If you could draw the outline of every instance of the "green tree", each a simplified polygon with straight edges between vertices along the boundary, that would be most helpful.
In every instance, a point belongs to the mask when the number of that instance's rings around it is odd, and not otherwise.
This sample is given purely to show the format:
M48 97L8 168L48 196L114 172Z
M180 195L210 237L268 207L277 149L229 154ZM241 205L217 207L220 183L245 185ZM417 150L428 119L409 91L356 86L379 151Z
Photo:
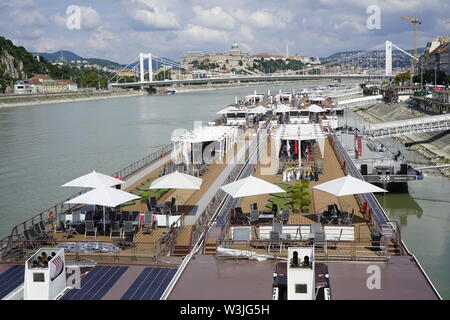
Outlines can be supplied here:
M411 74L408 70L407 72L401 73L395 76L394 81L394 82L396 85L400 85L405 83L410 82L411 78Z

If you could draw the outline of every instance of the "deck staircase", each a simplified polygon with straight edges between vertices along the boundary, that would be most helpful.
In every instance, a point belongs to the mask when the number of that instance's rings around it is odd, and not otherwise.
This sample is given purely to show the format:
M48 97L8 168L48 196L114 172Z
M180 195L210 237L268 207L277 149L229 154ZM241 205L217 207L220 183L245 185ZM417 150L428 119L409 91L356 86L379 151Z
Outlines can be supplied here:
M206 241L205 242L203 249L203 254L208 255L215 255L217 252L217 238L208 237Z
M173 256L184 256L188 255L191 249L192 225L188 225L190 226L183 226L183 228L178 236L174 246L171 252L172 257Z

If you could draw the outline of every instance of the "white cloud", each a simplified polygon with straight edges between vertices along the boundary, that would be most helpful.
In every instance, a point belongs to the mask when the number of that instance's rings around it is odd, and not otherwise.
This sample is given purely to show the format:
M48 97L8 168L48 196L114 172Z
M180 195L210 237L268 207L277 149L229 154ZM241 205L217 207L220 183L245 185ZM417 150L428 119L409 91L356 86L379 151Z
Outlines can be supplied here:
M213 42L225 42L229 41L229 36L227 32L208 28L192 24L188 24L186 28L178 33L181 38L184 38L185 42L191 42L191 41L200 43Z
M282 29L286 28L293 18L293 14L287 10L280 9L277 11L271 11L267 9L254 11L245 11L241 9L237 9L234 13L236 17L238 17L241 22L257 28L267 28Z
M80 12L81 24L80 26L82 30L92 30L98 27L102 24L102 20L100 16L96 10L91 7L78 6L80 7ZM58 15L53 16L53 20L55 24L62 28L66 28L67 19L71 14L65 14L64 16Z
M126 7L127 13L132 20L141 26L145 28L161 30L169 30L178 29L180 25L177 19L177 16L174 11L164 6L164 4L159 1L147 0L128 0L121 3Z
M235 28L235 21L233 16L223 10L222 7L216 7L209 9L204 9L199 6L194 6L193 9L194 13L196 14L195 21L199 24L206 27L229 30Z

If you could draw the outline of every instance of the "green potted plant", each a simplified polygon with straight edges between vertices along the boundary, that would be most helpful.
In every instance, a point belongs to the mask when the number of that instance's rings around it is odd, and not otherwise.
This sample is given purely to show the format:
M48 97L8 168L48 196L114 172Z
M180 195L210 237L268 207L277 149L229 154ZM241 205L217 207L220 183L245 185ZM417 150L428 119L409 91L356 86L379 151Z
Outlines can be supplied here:
M299 213L301 206L301 199L293 199L291 203L292 203L292 208L294 213Z
M148 192L144 192L141 196L141 202L144 203L147 201L150 195Z

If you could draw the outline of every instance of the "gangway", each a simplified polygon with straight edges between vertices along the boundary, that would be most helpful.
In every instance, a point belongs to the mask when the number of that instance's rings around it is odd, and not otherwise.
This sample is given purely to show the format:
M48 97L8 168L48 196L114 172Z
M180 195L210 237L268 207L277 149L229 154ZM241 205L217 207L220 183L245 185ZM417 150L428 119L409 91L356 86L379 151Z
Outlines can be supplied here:
M354 91L354 90L352 91L340 92L336 92L331 94L327 94L327 97L334 99L347 99L351 97L355 98L355 96L359 96L363 94L363 92L362 90L358 90Z
M402 135L415 134L429 132L450 130L450 114L443 114L441 115L429 116L412 119L402 120L380 123L365 124L363 127L363 134L365 138L372 139L376 139L394 136Z
M347 108L363 106L373 104L380 102L383 98L383 96L381 95L376 95L372 96L369 96L340 101L337 102L337 106Z

